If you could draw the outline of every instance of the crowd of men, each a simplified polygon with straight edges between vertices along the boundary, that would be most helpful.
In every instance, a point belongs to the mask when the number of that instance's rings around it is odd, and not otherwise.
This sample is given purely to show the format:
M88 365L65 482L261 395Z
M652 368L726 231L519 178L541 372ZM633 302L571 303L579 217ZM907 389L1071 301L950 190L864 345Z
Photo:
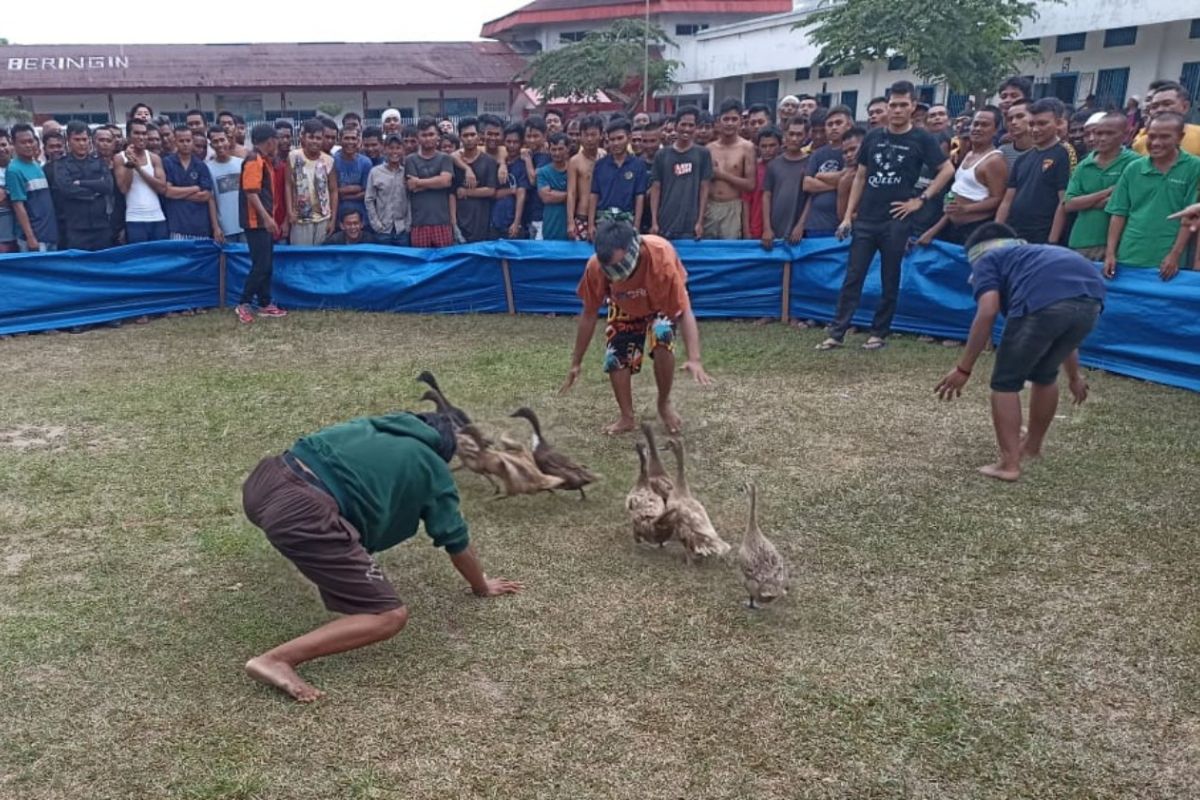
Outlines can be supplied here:
M566 117L554 108L514 123L489 115L403 124L399 110L387 110L379 127L365 126L358 115L261 125L275 142L267 150L248 140L245 120L222 110L213 126L196 110L179 127L138 103L124 127L45 122L40 133L26 123L0 130L0 252L101 248L171 238L250 243L257 225L276 243L439 247L491 239L590 240L602 215L627 214L642 231L674 239L754 239L768 249L780 240L853 235L846 281L830 341L840 343L873 256L882 254L885 294L872 338L886 338L904 253L937 239L959 244L986 222L1008 223L1025 241L1066 245L1101 263L1111 278L1120 266L1158 268L1163 279L1200 262L1194 234L1167 217L1196 201L1200 174L1200 126L1186 123L1190 96L1180 84L1162 80L1152 85L1145 104L1121 111L1096 109L1092 98L1076 111L1052 97L1034 100L1028 80L1013 77L999 87L997 103L952 118L945 105L920 103L912 85L901 80L869 104L861 127L847 106L820 107L815 97L786 97L774 108L726 100L712 113L686 106L665 120L646 114ZM247 195L247 166L259 159L253 179L270 182L270 208L256 209Z

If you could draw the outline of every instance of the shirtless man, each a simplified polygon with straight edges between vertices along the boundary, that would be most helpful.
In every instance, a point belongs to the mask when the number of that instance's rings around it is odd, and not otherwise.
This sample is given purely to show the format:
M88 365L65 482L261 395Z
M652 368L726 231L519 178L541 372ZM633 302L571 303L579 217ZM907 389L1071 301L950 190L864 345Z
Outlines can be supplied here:
M580 150L568 161L568 183L566 205L568 216L568 238L573 241L592 239L588 221L588 214L591 197L592 177L597 160L603 155L599 147L604 123L600 117L592 115L579 120L580 142Z
M718 123L718 139L708 145L713 161L713 178L710 185L709 198L704 219L704 239L734 240L741 238L743 233L742 206L742 194L755 191L756 165L756 153L754 145L739 136L742 106L738 100L730 98L722 103Z

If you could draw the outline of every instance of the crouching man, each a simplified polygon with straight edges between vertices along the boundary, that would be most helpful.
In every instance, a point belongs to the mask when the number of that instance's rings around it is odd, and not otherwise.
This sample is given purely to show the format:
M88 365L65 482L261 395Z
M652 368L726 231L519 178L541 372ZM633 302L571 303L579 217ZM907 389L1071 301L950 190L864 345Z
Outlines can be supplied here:
M944 401L960 396L977 358L990 339L998 312L1006 315L1006 324L996 354L991 380L991 410L1000 456L998 462L979 469L986 476L1010 482L1019 479L1023 459L1037 458L1057 408L1059 396L1057 381L1059 367L1065 366L1075 404L1084 403L1089 389L1079 367L1078 348L1095 326L1102 309L1106 290L1097 266L1076 252L1052 245L1029 245L1005 224L989 223L980 227L965 243L973 272L970 279L978 306L966 347L954 368L941 379L935 391ZM1022 408L1019 394L1027 380L1032 383L1027 434L1021 437Z
M403 630L409 612L371 555L414 537L421 521L435 545L445 549L455 567L478 597L492 597L521 591L522 583L487 576L468 538L468 526L460 514L458 493L447 464L454 454L455 439L450 419L434 414L395 413L336 424L300 439L287 452L261 460L243 486L243 502L248 519L263 530L271 544L317 586L327 610L344 615L306 634L278 646L247 662L245 669L253 679L278 688L300 702L312 702L325 694L301 679L295 668L308 661L386 640Z
M700 385L713 382L702 367L698 327L686 288L687 274L672 244L661 236L639 235L631 223L622 219L605 219L597 224L594 238L596 253L589 260L577 291L583 303L569 374L560 392L566 393L579 377L582 361L594 335L597 311L608 300L604 370L609 375L620 413L620 419L604 428L606 434L619 434L637 429L632 396L632 376L640 371L645 351L654 359L658 413L669 434L679 434L683 423L671 404L670 394L674 380L676 324L680 326L688 357L684 367Z

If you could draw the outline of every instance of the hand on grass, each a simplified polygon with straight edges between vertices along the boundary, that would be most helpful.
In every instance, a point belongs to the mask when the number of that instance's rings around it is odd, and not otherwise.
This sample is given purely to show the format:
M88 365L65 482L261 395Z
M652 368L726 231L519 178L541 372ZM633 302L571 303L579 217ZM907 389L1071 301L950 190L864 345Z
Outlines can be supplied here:
M560 396L567 394L576 382L581 372L581 365L573 365L569 371L567 377L559 391Z
M503 578L487 578L486 581L487 588L485 593L477 594L480 597L495 597L503 595L520 593L524 588L524 584L522 582L510 580Z
M682 369L690 373L693 377L696 383L707 386L713 384L713 379L708 375L699 361L689 360L683 365Z
M1072 395L1074 405L1082 405L1087 399L1089 392L1089 386L1082 374L1078 374L1070 378L1069 383L1069 389Z
M935 393L944 401L948 401L961 396L962 390L970 377L955 367L943 377L935 389Z

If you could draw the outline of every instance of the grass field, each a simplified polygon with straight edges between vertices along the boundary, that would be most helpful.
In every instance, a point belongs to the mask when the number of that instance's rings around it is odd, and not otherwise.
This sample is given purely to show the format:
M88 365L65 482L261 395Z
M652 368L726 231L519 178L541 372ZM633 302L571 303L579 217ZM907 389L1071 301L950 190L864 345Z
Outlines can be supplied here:
M763 612L748 612L733 563L685 567L678 553L634 546L621 507L636 467L630 441L598 435L614 411L594 345L582 383L566 399L554 396L567 366L573 319L305 314L239 329L228 312L75 336L29 337L0 343L0 794L3 800L565 798L947 798L1172 798L1200 797L1199 591L1200 396L1096 372L1087 406L1061 410L1043 460L1012 486L975 475L994 453L986 406L987 356L962 402L938 405L931 390L955 354L905 338L881 353L812 351L821 335L739 323L701 324L713 389L680 385L693 487L728 540L738 542L747 512L742 480L758 482L763 527L793 565L792 596ZM249 656L328 619L311 588L241 515L240 482L257 460L328 422L413 405L422 389L411 379L428 366L454 400L494 429L527 430L506 414L525 402L540 410L551 440L605 475L586 501L551 495L491 503L481 477L458 473L464 509L488 570L527 582L525 595L484 602L469 596L445 556L420 537L380 557L413 615L397 639L302 669L329 697L307 708L246 679L240 668ZM653 410L650 373L635 381L639 410Z

